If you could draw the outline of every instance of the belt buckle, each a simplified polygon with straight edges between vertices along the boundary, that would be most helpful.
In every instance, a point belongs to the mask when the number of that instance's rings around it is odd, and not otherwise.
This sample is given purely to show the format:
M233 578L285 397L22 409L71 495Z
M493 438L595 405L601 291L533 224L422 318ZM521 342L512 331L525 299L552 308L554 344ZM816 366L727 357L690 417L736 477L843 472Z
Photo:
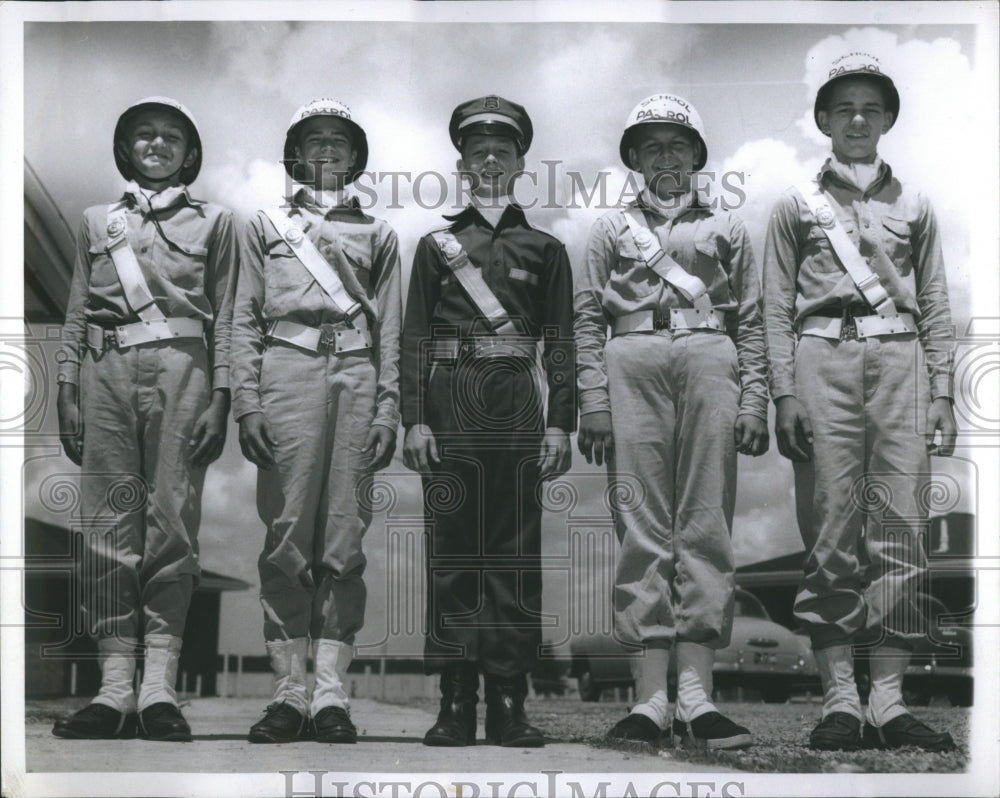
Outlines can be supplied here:
M845 308L842 317L842 324L840 334L840 341L847 341L858 340L857 328L854 314L849 308Z
M318 344L318 348L327 349L331 349L335 347L336 339L337 326L333 324L327 323L319 326L320 337Z

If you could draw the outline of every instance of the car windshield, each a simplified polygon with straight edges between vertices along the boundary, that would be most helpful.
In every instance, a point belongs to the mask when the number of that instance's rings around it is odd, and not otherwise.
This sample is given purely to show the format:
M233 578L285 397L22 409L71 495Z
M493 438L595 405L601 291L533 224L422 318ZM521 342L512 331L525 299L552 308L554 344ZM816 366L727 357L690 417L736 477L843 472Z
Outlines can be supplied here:
M738 592L735 599L735 615L739 616L766 619L770 619L763 606L757 598L747 593Z

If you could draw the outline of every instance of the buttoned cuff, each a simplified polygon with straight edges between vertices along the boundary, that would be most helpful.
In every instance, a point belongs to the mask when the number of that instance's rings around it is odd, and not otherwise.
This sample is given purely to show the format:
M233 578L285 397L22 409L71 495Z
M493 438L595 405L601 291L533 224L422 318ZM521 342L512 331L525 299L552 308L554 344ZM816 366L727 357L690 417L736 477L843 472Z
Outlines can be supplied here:
M932 376L930 385L932 399L945 398L953 401L954 396L953 385L953 380L950 374Z
M238 422L244 417L255 412L263 412L262 404L258 392L245 390L236 392L232 399L232 407L234 420Z
M395 432L399 426L400 420L400 414L392 400L388 400L378 405L372 424L387 427Z
M229 375L229 369L228 365L218 365L213 368L212 387L213 390L230 390Z
M67 361L60 364L57 373L57 384L65 384L79 385L80 366L79 363L72 363Z
M794 376L783 377L772 373L771 384L771 396L774 403L783 396L796 395Z
M580 415L584 415L597 412L611 412L611 405L609 395L606 389L602 388L583 389L579 393Z
M767 399L755 395L752 397L748 397L741 399L738 411L738 415L749 415L760 419L766 422L768 417L767 408Z

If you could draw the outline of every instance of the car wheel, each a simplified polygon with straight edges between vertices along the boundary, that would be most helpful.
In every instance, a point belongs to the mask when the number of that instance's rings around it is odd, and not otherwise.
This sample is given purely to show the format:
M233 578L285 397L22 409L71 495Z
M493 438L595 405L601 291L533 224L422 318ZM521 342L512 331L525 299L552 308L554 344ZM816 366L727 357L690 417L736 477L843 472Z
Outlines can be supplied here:
M603 690L599 685L595 685L589 670L589 665L585 664L578 677L578 689L581 699L586 702L596 702L600 700Z
M948 698L953 706L962 707L969 707L973 705L973 685L971 681L961 684L951 687L948 691Z
M761 695L765 703L774 704L786 703L790 699L791 692L790 688L784 685L769 685L761 688Z

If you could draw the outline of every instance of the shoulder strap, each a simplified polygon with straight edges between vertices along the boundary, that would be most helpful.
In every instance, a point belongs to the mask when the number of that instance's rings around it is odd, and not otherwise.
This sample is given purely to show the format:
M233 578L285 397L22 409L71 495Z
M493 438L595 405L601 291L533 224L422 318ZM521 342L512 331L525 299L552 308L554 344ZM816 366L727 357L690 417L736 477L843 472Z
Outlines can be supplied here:
M448 229L431 233L441 252L446 263L474 305L489 322L496 334L508 334L518 332L509 319L507 311L485 281L480 270L474 267L461 244Z
M688 272L662 249L658 237L647 225L644 215L640 209L634 206L624 209L622 212L634 241L648 268L652 269L659 277L692 303L694 307L704 311L711 310L711 301L707 293L707 286L695 275Z
M897 312L894 303L879 280L844 229L821 187L816 181L809 181L794 186L816 218L817 222L827 237L836 256L870 306L883 315L893 314Z
M349 318L355 317L362 309L362 305L353 298L345 288L334 268L318 250L309 237L280 209L272 208L263 210L277 232L289 246L297 258L339 309ZM343 260L343 253L338 240L334 237L329 246L337 260Z
M139 317L142 321L156 321L164 319L165 315L156 304L127 236L127 224L124 201L107 206L107 233L109 238L107 251L112 259L128 305Z

